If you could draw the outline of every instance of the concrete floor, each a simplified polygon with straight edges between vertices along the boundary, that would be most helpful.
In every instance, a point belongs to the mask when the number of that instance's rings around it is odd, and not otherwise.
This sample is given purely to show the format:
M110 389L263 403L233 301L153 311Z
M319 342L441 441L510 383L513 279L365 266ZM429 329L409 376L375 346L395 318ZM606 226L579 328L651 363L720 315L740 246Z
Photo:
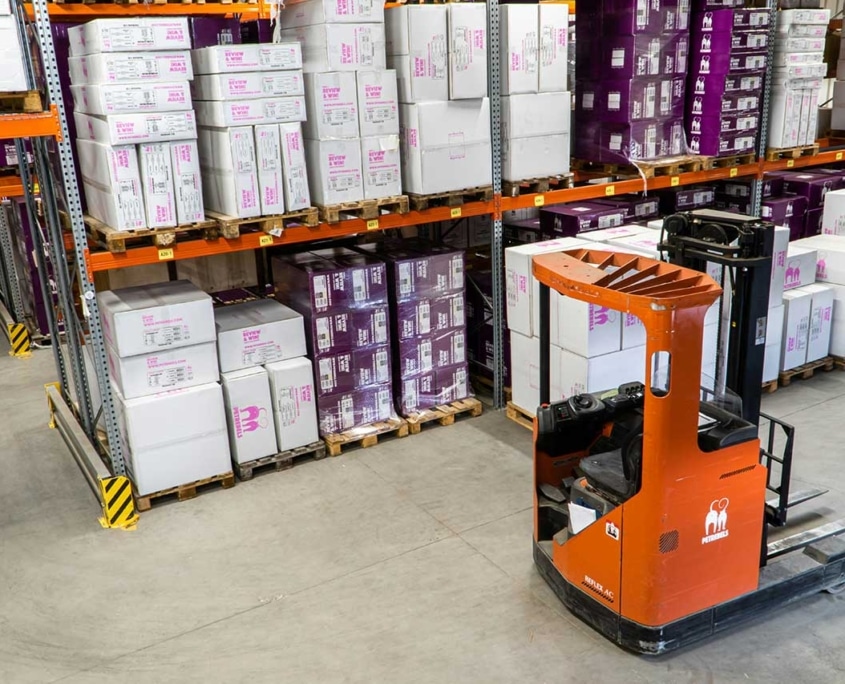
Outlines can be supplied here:
M495 413L336 458L264 475L230 490L209 492L192 501L153 508L134 532L100 530L92 496L57 433L49 429L42 385L54 377L50 351L39 351L27 360L11 359L0 350L0 592L0 682L318 682L486 682L564 683L699 682L845 682L845 597L824 594L673 655L654 660L632 656L609 644L569 615L534 571L531 556L529 433ZM845 419L845 373L834 372L801 382L766 398L766 408L798 426L797 482L829 486L830 494L808 506L827 519L845 515L845 481L838 421ZM812 513L799 522L816 522Z

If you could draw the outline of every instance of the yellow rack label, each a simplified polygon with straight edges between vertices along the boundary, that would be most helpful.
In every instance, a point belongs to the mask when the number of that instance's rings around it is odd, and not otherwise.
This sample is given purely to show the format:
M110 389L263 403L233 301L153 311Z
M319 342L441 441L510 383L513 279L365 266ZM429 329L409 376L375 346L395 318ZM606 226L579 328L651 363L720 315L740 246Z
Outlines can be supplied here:
M536 195L534 198L534 206L536 207L540 207L544 206L545 202L545 198L544 195Z
M170 260L175 258L174 250L171 248L164 249L158 249L158 257L159 261Z
M259 246L264 247L273 245L274 241L272 236L268 235L263 235L259 237Z
M612 196L616 194L616 192L615 185L609 185L605 187L605 195L608 196Z
M738 176L738 168L734 167L730 169L730 173L729 174L730 178L734 178Z
M679 185L680 184L680 180L679 176L672 176L670 180L670 185L671 187L675 187Z
M461 217L462 213L462 209L460 207L456 207L451 209L450 214L451 218L457 218Z
M367 230L377 230L379 227L379 223L378 219L370 219L372 220L367 220L366 225Z
M787 161L787 168L793 168L795 164L795 163L794 159L791 159Z

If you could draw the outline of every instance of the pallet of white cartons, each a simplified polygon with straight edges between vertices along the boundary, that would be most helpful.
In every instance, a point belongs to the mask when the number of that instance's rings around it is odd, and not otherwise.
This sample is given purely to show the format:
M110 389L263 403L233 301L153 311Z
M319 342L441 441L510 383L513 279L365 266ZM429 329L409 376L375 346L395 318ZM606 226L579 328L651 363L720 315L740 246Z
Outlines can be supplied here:
M779 385L777 379L762 383L762 392L768 394L774 393L777 389Z
M144 229L128 231L120 230L111 227L91 216L85 214L84 221L89 233L97 243L113 253L124 253L127 248L127 242L149 244L163 248L175 244L178 235L196 233L207 239L215 239L219 237L217 222L211 220L165 228Z
M318 207L320 219L327 223L336 223L346 216L366 220L377 219L383 212L401 214L406 214L409 210L409 199L405 194L381 198L346 202Z
M208 218L213 220L218 228L221 236L227 239L237 239L243 232L263 232L271 235L280 236L285 228L291 225L302 225L315 228L319 223L318 211L316 207L309 207L301 210L278 215L248 218L238 218L207 210L206 214Z
M746 154L707 157L703 157L703 166L704 170L709 170L719 168L728 168L756 163L756 153L744 153Z
M363 448L367 448L377 445L380 437L394 436L399 438L406 437L409 432L408 422L402 418L394 417L387 420L353 428L342 432L323 436L329 455L334 457L342 454L345 449L357 446Z
M820 145L816 143L812 145L784 148L773 148L767 149L765 157L766 161L776 161L794 159L810 156L815 156L819 154Z
M528 411L509 401L506 406L506 416L513 421L526 428L533 431L534 427L534 416L528 412Z
M683 173L702 171L703 165L703 157L695 155L682 155L657 159L633 161L627 164L595 162L587 160L573 159L571 163L573 170L589 173L602 174L612 176L631 176L651 178L658 176L674 176Z
M828 356L816 361L788 370L779 372L779 384L783 387L788 387L794 378L807 379L812 378L816 371L831 371L836 367L836 363L833 357Z
M296 464L324 459L326 455L326 444L322 441L318 441L295 449L283 451L277 454L234 465L238 478L243 481L252 479L256 470L267 469L272 466L275 471L288 470Z
M574 186L574 174L565 174L550 177L527 179L519 181L503 181L503 196L508 197L516 197L525 194L544 193L555 190L568 189Z
M214 485L218 484L224 489L232 488L235 484L234 472L229 472L217 475L145 495L135 495L136 508L140 513L151 509L153 501L157 502L172 497L179 501L183 501L195 498L200 491L215 489Z
M437 406L404 416L408 423L411 434L420 434L423 425L435 423L444 426L454 424L456 417L461 416L479 417L483 411L483 405L476 398L468 398Z
M493 196L492 185L486 185L440 193L424 194L408 194L412 211L418 211L438 206L457 207L469 202L486 201L492 200Z

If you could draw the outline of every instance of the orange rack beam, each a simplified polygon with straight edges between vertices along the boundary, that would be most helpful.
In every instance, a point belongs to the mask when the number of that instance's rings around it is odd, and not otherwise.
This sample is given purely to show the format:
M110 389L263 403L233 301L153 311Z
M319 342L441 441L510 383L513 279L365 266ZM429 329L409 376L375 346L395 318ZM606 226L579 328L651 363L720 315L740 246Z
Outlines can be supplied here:
M7 198L14 198L24 196L24 190L21 179L16 175L12 176L0 176L0 197Z
M152 16L219 15L242 15L248 18L269 17L269 12L264 12L263 3L229 3L211 2L200 4L164 3L151 3L145 2L126 4L94 3L90 4L62 3L49 2L48 11L51 18L67 21L85 21L98 18ZM31 5L26 5L27 12L32 18L33 12Z
M161 261L181 260L276 246L349 236L379 230L385 230L472 216L493 214L495 204L491 201L468 203L456 208L438 207L420 211L412 211L406 214L386 214L373 221L352 219L329 224L322 223L315 227L293 226L285 228L281 237L276 238L261 232L243 234L237 239L220 238L215 240L196 239L177 243L170 248L162 249L153 246L129 248L123 253L97 252L89 254L87 258L89 271L94 272L157 263Z
M56 106L52 104L50 110L41 113L21 114L0 114L0 137L5 139L12 138L50 136L61 138L61 130Z

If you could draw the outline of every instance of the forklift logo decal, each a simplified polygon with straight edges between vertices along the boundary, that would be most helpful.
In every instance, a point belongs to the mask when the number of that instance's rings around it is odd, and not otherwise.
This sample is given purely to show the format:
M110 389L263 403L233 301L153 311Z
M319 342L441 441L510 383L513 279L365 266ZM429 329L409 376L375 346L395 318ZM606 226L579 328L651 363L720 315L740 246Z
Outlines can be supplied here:
M619 541L620 535L620 531L618 527L612 522L606 522L606 534L614 540Z
M713 500L705 519L705 535L702 539L702 544L706 544L727 537L729 534L727 527L728 518L727 513L729 502L728 498Z

